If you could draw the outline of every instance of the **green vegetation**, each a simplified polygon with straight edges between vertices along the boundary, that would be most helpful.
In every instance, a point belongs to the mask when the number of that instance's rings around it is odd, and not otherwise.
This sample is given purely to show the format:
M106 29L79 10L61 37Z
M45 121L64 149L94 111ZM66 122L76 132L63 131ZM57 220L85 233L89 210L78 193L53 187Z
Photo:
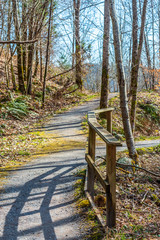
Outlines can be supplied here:
M143 103L139 103L139 107L144 110L144 113L148 115L149 118L150 116L151 120L152 120L156 122L156 123L160 123L160 113L158 108L159 107L153 104Z
M20 120L25 117L29 114L29 108L27 103L26 98L25 96L20 96L14 99L12 95L11 96L11 101L7 101L1 109L1 116L4 120L4 118L12 117L16 119Z
M153 152L158 153L160 153L160 143L159 145L152 147L142 148L138 148L136 149L138 154L140 155L144 155L146 153L155 153Z

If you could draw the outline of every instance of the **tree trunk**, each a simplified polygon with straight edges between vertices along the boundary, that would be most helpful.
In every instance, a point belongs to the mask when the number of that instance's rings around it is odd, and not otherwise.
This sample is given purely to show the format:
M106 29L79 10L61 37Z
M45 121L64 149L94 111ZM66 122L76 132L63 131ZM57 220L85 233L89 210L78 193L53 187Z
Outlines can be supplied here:
M73 32L72 47L72 69L74 67L75 63L75 10L74 10L73 11ZM74 0L73 1L73 9L74 9L74 4Z
M27 10L26 12L27 7L26 5L26 1L22 1L22 13L23 11L22 18L22 26L21 24L22 32L22 40L25 41L27 40L27 21L26 14ZM27 56L26 49L27 51L26 46L25 44L22 45L23 61L23 65L24 81L28 80L27 79L27 60L26 58Z
M148 89L148 84L146 80L146 75L144 70L142 60L141 63L142 67L141 68L143 76L144 82L144 84L147 91Z
M12 81L13 89L16 90L17 89L16 86L16 81L13 67L12 60L11 58L11 71Z
M147 78L145 81L147 85L146 86L151 89L151 59L149 49L147 38L145 33L144 33L145 47L146 54L148 66L148 71L149 69L147 76L148 74L148 80L149 78L148 83L147 82Z
M142 16L141 21L140 37L139 41L138 48L137 50L135 48L134 51L132 61L133 61L131 75L131 94L132 98L131 103L131 108L130 117L132 132L134 133L135 128L136 114L137 97L138 79L138 73L140 61L142 49L143 44L144 28L146 16L146 12L147 2L149 0L144 0ZM133 12L133 16L135 23L133 23L133 28L135 28L136 28L136 22L138 21L135 15L137 11L136 0L132 0L133 6L132 4ZM134 33L135 30L133 29L133 33L136 35L133 36L133 40L136 42L135 38L137 38L136 34L136 32ZM136 50L137 52L136 54Z
M9 72L9 52L10 46L8 43L7 48L7 50L5 56L6 56L5 59L5 65L6 77L7 87L9 88L10 79ZM8 5L8 21L7 26L8 24L7 28L8 27L7 37L7 41L10 41L11 25L12 16L11 7L11 1L9 0Z
M158 44L159 42L159 69L160 67L160 0L158 0L158 29L159 39Z
M109 85L109 45L110 27L110 21L109 4L109 0L105 0L104 7L104 28L103 45L103 54L102 71L102 76L101 91L100 104L100 108L107 108L108 104Z
M35 66L33 77L34 79L37 75L38 67L39 63L38 50L38 45L37 43L36 49L36 53Z
M32 68L33 64L34 52L34 43L31 43L28 47L28 61L27 76L27 94L29 94L30 95L32 91ZM33 37L33 24L34 10L32 10L31 14L30 12L29 27L29 39L30 41Z
M48 32L47 41L46 56L45 72L44 73L43 89L42 100L42 108L44 108L45 99L46 85L46 80L48 65L49 48L50 41L50 37L51 23L52 7L52 0L51 0L50 5L49 21L48 26Z
M74 0L75 19L75 29L76 45L76 84L78 85L79 89L83 90L82 89L82 76L81 71L82 73L81 64L81 54L80 37L80 0Z
M132 40L133 44L132 51L132 56L131 73L131 94L132 98L131 113L131 124L132 132L134 132L134 127L135 109L135 105L134 107L135 102L134 100L136 99L137 95L137 91L138 73L138 25L137 8L137 0L132 0L132 9L133 17L132 34Z
M17 58L18 76L19 88L20 92L25 93L25 88L23 74L22 56L21 46L20 44L17 44ZM18 41L20 40L20 36L18 20L17 13L17 7L16 0L12 0L13 17L14 18L15 32L16 40Z
M154 20L154 11L153 0L151 0L152 15L152 39L153 43L152 41L153 46L152 44L153 48L152 46L153 50L153 62L152 77L152 90L156 89L155 88L155 72L154 74L155 70L155 43L154 28L154 23L155 25Z
M32 89L32 69L33 65L34 49L34 44L30 44L28 48L28 62L27 77L27 94L31 95Z
M115 54L116 64L118 81L119 85L120 95L120 105L122 114L122 118L125 136L126 137L126 141L129 152L130 157L135 160L136 164L137 162L137 153L135 147L133 136L131 129L130 121L129 116L128 102L126 90L126 85L124 71L122 59L121 49L120 40L119 30L118 23L115 10L114 0L110 0L110 12L112 21L113 31L114 42Z
M41 39L40 42L40 81L42 82L43 68L42 55L42 48Z

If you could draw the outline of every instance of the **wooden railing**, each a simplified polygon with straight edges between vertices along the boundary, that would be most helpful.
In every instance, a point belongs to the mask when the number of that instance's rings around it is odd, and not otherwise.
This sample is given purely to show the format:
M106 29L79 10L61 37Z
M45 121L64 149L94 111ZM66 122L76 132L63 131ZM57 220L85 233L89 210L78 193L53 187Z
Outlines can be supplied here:
M104 189L106 194L106 224L103 220L99 214L97 209L98 214L102 224L110 228L115 227L116 223L116 147L122 145L112 134L112 114L113 108L108 108L106 109L97 110L89 112L88 113L89 136L88 143L88 151L86 154L85 158L88 164L88 168L86 188L86 194L91 204L95 206L94 201L94 188L95 176ZM97 167L95 163L96 138L97 133L101 139L105 142L106 146L106 175L105 180L101 173ZM107 121L107 129L105 129L98 123L96 118L96 114L101 114Z

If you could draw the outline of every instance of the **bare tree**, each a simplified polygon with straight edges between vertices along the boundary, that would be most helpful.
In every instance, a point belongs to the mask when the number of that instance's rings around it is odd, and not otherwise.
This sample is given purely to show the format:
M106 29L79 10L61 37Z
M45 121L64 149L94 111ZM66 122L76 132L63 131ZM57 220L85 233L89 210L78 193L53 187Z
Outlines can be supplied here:
M124 70L122 58L121 48L120 39L119 28L117 19L116 14L115 8L115 4L114 0L110 0L110 13L112 21L113 31L114 42L115 56L117 70L117 74L120 92L120 105L122 114L122 118L125 136L126 137L126 141L129 152L130 157L134 159L136 162L137 164L137 153L135 147L134 140L131 128L129 115L128 102L126 90L126 86Z

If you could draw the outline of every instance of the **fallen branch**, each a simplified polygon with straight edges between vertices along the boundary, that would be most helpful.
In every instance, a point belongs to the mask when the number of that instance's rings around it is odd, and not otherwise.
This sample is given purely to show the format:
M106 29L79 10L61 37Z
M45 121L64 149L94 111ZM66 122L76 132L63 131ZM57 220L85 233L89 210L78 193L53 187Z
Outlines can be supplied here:
M152 175L160 178L160 175L152 172L144 168L140 167L136 165L132 165L126 164L116 163L116 165L126 167L134 167L138 169L142 170Z
M71 71L76 68L76 66L81 62L78 63L74 66L68 70L65 71L56 75L49 78L46 80L50 80L62 75L63 75Z
M142 204L146 198L147 195L149 191L147 191L144 196L141 202Z
M124 167L134 167L138 169L142 170L156 177L159 177L160 179L160 175L152 172L144 168L140 167L136 165L127 164L117 163L116 164L117 166ZM103 157L99 156L96 157L99 158L100 158L106 161L107 160Z
M61 96L62 98L62 96L64 93L64 91L67 91L65 90L73 85L72 81L71 83L69 78L68 81L64 84L63 88L59 89L58 91L53 94L53 98L55 98L59 99Z
M77 91L79 89L77 88L72 91L66 93L65 96L67 94L71 94Z

